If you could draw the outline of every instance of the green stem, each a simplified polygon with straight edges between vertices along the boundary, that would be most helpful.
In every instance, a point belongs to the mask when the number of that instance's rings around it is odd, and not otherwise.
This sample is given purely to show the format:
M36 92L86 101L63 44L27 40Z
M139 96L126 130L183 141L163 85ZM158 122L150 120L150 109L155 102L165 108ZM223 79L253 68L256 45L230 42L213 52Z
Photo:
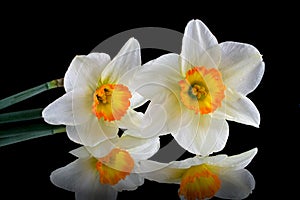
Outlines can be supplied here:
M0 100L0 109L2 109L12 105L19 102L27 99L41 93L50 89L56 88L59 87L63 87L63 79L57 79L40 85L24 91Z
M0 124L3 124L13 122L25 121L29 120L38 119L42 117L42 113L41 115L43 109L41 108L37 108L39 109L34 109L21 111L13 112L8 113L0 114Z
M65 126L57 126L45 124L37 124L33 125L14 128L9 130L0 130L0 147L16 143L41 137L55 134L65 132L66 130Z

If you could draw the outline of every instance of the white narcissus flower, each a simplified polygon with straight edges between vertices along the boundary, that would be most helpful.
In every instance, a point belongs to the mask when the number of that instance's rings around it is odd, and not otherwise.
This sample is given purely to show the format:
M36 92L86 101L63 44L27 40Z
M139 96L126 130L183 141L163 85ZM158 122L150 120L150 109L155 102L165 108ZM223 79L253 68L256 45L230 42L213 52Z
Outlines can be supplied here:
M112 61L110 56L104 53L91 53L86 56L76 56L71 63L64 77L64 86L67 93L46 107L42 114L46 122L53 124L63 124L67 125L66 129L69 137L74 142L88 146L94 146L103 141L116 137L118 132L118 128L132 128L136 126L135 119L139 120L142 114L134 111L133 108L140 106L145 100L139 94L132 90L132 80L136 70L141 66L140 47L138 41L131 37Z
M223 154L209 157L205 157L195 156L195 157L180 161L175 161L168 164L166 163L161 163L149 160L141 161L140 164L141 175L148 179L161 183L171 183L180 184L180 187L178 191L179 196L183 199L190 200L199 200L211 198L215 196L220 198L229 199L244 199L251 193L255 186L255 180L248 170L244 169L251 161L257 152L257 147L251 150L238 155L231 156L229 157Z
M125 134L120 138L116 138L112 140L107 140L94 147L81 147L70 152L72 154L78 157L78 159L64 167L58 169L52 172L50 178L53 184L64 189L75 192L76 200L116 199L118 191L127 190L135 190L136 188L144 183L144 178L140 176L136 172L138 168L138 162L141 160L146 160L157 152L159 148L159 139L158 137L150 139L140 139Z
M258 127L260 122L260 116L259 112L253 103L245 96L254 90L261 81L264 71L264 63L261 55L257 49L251 45L234 42L226 42L218 44L217 40L205 25L200 20L193 20L188 23L184 33L182 44L182 50L180 55L172 53L164 55L143 65L136 78L137 91L143 96L151 101L149 108L158 104L161 108L156 115L159 117L154 120L160 121L159 116L167 117L165 125L162 131L164 134L171 132L176 141L185 149L192 153L199 155L208 155L223 149L228 138L229 128L225 119L235 121L241 123Z

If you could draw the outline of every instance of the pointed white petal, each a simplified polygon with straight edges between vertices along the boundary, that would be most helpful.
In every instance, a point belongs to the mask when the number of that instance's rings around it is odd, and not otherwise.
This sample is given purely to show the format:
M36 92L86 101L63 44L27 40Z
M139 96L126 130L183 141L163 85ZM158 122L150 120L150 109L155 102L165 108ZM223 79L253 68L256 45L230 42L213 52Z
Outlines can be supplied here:
M221 50L215 37L206 26L204 23L199 20L191 20L186 26L182 43L181 59L183 72L184 73L192 66L204 66L208 68L215 68L219 65L221 54Z
M88 70L92 71L93 70L97 71L97 73L92 75L93 76L97 74L98 78L100 77L101 73L105 66L109 63L110 59L109 55L108 55L104 53L90 53L89 55L85 56L76 56L71 63L65 75L64 80L64 85L65 89L67 92L73 90L74 88L75 81L77 80L78 76L81 76L78 71L82 71L81 67L84 67L83 61L81 58L88 60L90 60L90 62L86 61L86 63L91 63L86 66L87 67L91 68Z
M126 113L120 120L114 122L118 125L119 128L124 129L138 129L140 126L142 122L144 114L140 112L138 112L130 108L129 107Z
M76 56L72 61L65 75L64 80L64 85L65 89L67 92L72 90L77 87L75 86L91 85L95 86L95 84L97 84L100 77L101 73L106 65L109 63L110 59L109 55L108 55L104 53L90 53L89 55L85 56Z
M75 149L69 152L71 154L79 158L87 158L91 156L91 155L87 150L85 146L81 146L81 147Z
M201 156L197 156L197 155L191 158L188 158L184 160L179 161L175 161L171 162L170 163L169 167L173 168L186 169L191 167L192 166L200 165L204 163L213 165L217 165L217 164L222 162L222 161L228 157L229 156L222 154L218 154L220 155L212 156L204 156L206 157Z
M130 107L132 108L136 108L141 106L147 102L149 100L145 98L137 92L134 92L132 95L131 99L130 100Z
M260 121L260 114L258 110L252 101L246 97L241 95L236 92L234 92L231 90L226 90L225 98L222 103L222 106L215 111L213 115L214 117L221 118L233 121L244 124L250 125L255 127L259 127Z
M179 161L175 161L171 162L170 163L169 167L174 168L183 169L187 169L191 167L192 166L199 165L203 164L204 160L205 157L199 156L193 156L195 157L188 158L184 160Z
M134 79L134 77L139 73L137 72L141 69L141 65L137 66L134 66L122 74L119 74L119 79L118 77L117 83L120 84L127 86L130 90L133 95L135 92L134 88L138 87L137 86L137 84ZM106 80L110 80L109 78Z
M191 39L189 40L183 40L183 45L187 45L181 50L186 50L185 47L188 47L190 41L192 40L196 42L201 45L199 48L198 54L199 53L200 53L215 46L218 42L214 35L212 34L208 28L202 21L198 20L192 20L190 21L189 21L185 29L184 33L184 37L186 37L186 39Z
M140 46L137 40L133 38L130 38L121 49L120 51L115 57L106 67L103 71L101 75L101 79L103 83L106 83L107 81L112 82L118 82L119 79L125 74L134 68L138 67L141 65Z
M257 152L257 148L254 148L250 150L240 154L228 157L217 164L216 165L227 168L229 168L237 170L241 169L245 167L249 164L256 154Z
M223 163L221 162L229 157L225 154L220 154L213 156L201 157L198 159L203 158L202 161L204 163L212 165L220 165L220 163Z
M66 126L66 130L68 138L72 141L79 144L82 144L82 142L79 136L75 126Z
M242 94L246 95L251 92L257 87L261 80L264 72L265 66L263 61L262 63L262 57L258 50L254 46L247 44L232 42L225 42L220 44L222 51L222 59L219 68L220 72L221 70L223 80L225 84L229 87L234 89Z
M225 172L227 173L222 174L219 176L221 180L221 187L219 191L217 192L215 196L220 198L229 199L243 199L247 197L251 193L255 186L255 181L251 173L245 169L240 169L242 170L232 171L229 170Z
M92 98L90 98L92 94L91 90L87 89L79 88L66 93L61 97L56 100L49 105L43 110L42 115L44 117L45 121L51 124L55 124L75 125L83 123L87 121L93 114L91 110L92 104Z
M78 159L64 167L60 168L56 170L51 173L50 178L51 182L58 187L71 191L75 192L76 200L88 200L107 199L116 199L117 195L117 191L112 188L112 187L108 185L104 185L100 184L98 174L95 167L96 160L92 158L86 159Z
M50 104L43 110L42 115L44 119L47 123L56 125L61 124L69 125L73 125L75 124L73 116L72 105L72 99L73 95L72 92L68 92L61 97L56 100Z
M94 175L96 168L92 167L93 161L92 159L88 158L84 159L78 159L62 168L57 169L51 173L50 178L51 182L58 187L71 191L75 192L80 190L82 186L82 182L85 182L89 184L94 180Z
M183 148L192 153L199 155L205 156L215 152L221 151L224 147L227 141L229 133L229 128L227 123L225 120L212 118L207 115L203 115L199 117L194 117L192 123L188 126L183 127L177 132L179 133L172 134L176 140Z

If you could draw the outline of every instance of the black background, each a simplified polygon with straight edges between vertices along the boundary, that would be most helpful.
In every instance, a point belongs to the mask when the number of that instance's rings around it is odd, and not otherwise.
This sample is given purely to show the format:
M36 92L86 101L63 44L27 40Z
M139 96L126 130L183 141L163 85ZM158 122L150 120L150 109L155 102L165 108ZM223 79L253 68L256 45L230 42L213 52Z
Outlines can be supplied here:
M298 25L296 21L297 14L293 5L274 4L265 6L251 1L246 3L220 5L217 3L210 5L199 2L195 4L184 2L175 6L175 2L164 8L159 5L129 5L125 6L119 5L74 4L66 6L50 4L39 5L19 4L1 7L8 12L1 15L1 54L0 99L53 79L63 77L71 61L75 55L86 55L97 45L109 37L126 30L141 27L164 27L182 32L190 19L200 19L208 26L219 42L234 41L252 44L260 51L266 64L266 70L262 81L256 90L248 96L255 103L261 114L261 124L259 129L229 121L230 133L228 143L222 152L231 155L240 153L258 146L258 154L247 168L254 176L256 181L256 188L247 199L269 199L289 196L293 197L298 193L293 187L292 179L297 181L297 157L292 154L297 152L296 137L299 133L299 82L298 73L299 69L298 43L299 37L296 31ZM67 153L79 145L70 142L65 133L52 136L36 139L0 148L0 199L74 199L74 193L57 188L49 181L49 176L52 171L67 164L76 158ZM178 199L177 195L178 185L159 184L148 181L134 192L120 192L117 199L139 199L144 198L167 199ZM44 107L63 94L64 90L60 88L37 96L1 111L5 112ZM161 55L162 52L153 50L142 50L142 63ZM163 139L162 146L169 140Z

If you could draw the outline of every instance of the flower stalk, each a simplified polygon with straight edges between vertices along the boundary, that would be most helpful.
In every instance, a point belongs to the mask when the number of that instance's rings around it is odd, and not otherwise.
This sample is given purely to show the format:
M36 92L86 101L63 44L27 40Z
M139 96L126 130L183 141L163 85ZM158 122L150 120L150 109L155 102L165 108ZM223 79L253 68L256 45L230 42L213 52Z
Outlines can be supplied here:
M62 125L58 126L51 125L43 123L26 125L5 129L0 129L0 147L16 143L41 137L65 132L66 130L65 126Z
M38 109L33 109L20 111L7 113L0 114L0 124L10 123L13 122L26 121L31 120L38 119L42 117L42 112L43 108L36 108Z
M63 87L63 78L59 79L56 79L40 85L29 89L0 100L0 109L3 109L17 103L32 97L45 91L59 87Z

